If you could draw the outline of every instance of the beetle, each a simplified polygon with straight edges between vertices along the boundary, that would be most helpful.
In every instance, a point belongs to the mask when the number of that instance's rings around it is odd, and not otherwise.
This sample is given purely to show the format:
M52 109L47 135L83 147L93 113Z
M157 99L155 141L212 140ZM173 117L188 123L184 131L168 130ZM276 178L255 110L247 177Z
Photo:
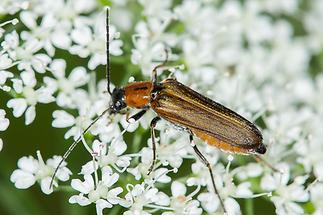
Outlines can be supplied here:
M123 87L115 87L111 92L110 85L109 48L109 9L107 9L106 23L106 28L107 64L106 69L107 91L111 97L111 105L100 115L84 130L83 135L88 131L96 121L106 114L117 114L126 108L131 108L140 109L140 111L129 118L135 121L139 120L147 111L148 109L152 109L157 115L150 123L150 128L152 141L153 157L151 165L148 171L149 175L153 169L156 159L156 154L155 127L158 121L163 119L183 129L189 133L189 141L197 155L205 166L208 168L212 183L213 188L220 201L222 207L225 213L227 211L216 187L211 166L207 159L200 151L193 141L193 137L195 136L210 145L230 153L250 155L264 154L266 150L260 130L252 123L245 118L235 112L195 91L187 86L177 81L176 78L171 77L159 82L157 75L157 70L165 65L167 61L167 52L166 55L166 60L161 64L155 67L152 72L152 77L150 81L133 82ZM69 155L81 139L80 136L69 148L64 155L61 161L55 170L50 185L52 188L53 181L60 165L66 160Z

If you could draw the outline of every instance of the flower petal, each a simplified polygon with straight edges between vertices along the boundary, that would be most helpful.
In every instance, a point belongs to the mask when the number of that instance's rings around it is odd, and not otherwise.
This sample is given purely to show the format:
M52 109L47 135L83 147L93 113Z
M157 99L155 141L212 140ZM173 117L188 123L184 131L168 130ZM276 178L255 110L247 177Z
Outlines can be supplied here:
M27 109L25 113L25 124L28 125L32 123L34 121L36 114L35 106L31 106L28 108Z
M3 147L3 141L0 137L0 153L2 151Z
M19 117L22 116L22 115L26 109L27 108L27 104L25 99L21 98L15 98L17 99L12 99L7 102L7 106L8 108L12 108L13 110L13 114L15 117Z
M93 161L90 161L88 162L84 165L82 166L80 174L85 175L89 175L93 173L94 172L94 168ZM98 169L98 165L94 165L96 166L96 169Z
M19 169L16 169L12 174L10 178L11 182L13 182L14 183L16 188L21 189L26 189L32 186L36 181L36 179L33 174L23 171Z
M9 123L9 119L5 118L5 114L6 114L4 110L0 109L0 131L4 131L8 128L10 121Z
M18 160L18 164L17 164L19 168L26 172L33 173L34 173L38 170L39 166L39 164L37 160L31 156L27 156L29 157L23 157Z
M97 215L103 215L103 213L102 213L104 208L112 208L112 204L111 204L105 200L101 199L100 199L96 201L96 211Z
M85 181L83 183L81 180L77 179L73 179L71 183L72 188L79 191L80 192L84 194L88 194L90 191L94 189L94 181L91 175L85 175L84 177Z
M250 189L251 187L251 183L249 182L244 182L240 184L237 187L236 192L236 196L241 198L245 198L252 197L253 194L251 190Z
M71 197L70 196L69 203L73 204L77 203L82 206L85 206L91 204L91 203L88 198L85 197L81 194L77 195L75 195Z
M83 85L87 83L89 79L89 75L87 73L85 68L83 67L75 67L71 72L71 73L68 78L70 82L74 84L74 86L78 87Z
M60 29L56 29L52 34L51 37L51 41L52 39L53 45L54 45L59 48L64 49L68 49L71 45L72 42L70 37L69 36L65 31Z
M172 196L177 197L183 195L185 195L186 191L186 186L184 184L177 181L174 181L171 186L171 188Z
M56 176L59 180L64 181L70 180L69 179L70 175L72 175L72 172L66 167L63 167L59 168L59 169Z
M224 201L224 205L227 210L228 214L233 215L240 215L241 213L240 207L238 203L234 199L229 197L230 198L228 198Z
M53 60L50 66L51 71L55 77L55 78L60 79L65 77L65 74L66 64L65 60L61 59L57 59Z
M117 187L117 188L112 189L108 191L107 198L108 201L112 204L118 204L120 201L120 197L117 196L124 191L123 190L121 187Z
M42 192L48 195L52 193L53 191L53 186L50 186L51 178L52 177L47 177L42 179L40 184Z
M117 182L119 178L119 175L116 173L115 173L111 175L110 174L112 173L103 173L102 178L102 180L106 186L110 187L111 186Z
M31 87L32 88L36 85L37 81L35 77L35 73L32 71L22 71L20 75L23 82L25 86Z
M55 99L52 95L54 91L50 88L40 87L42 88L37 89L36 92L38 95L38 101L41 103L45 103L45 104L55 101Z
M54 119L52 123L52 126L58 128L63 128L72 126L75 122L75 118L70 114L64 111L58 110L57 110L53 112L53 117Z
M20 19L24 25L30 29L32 29L36 27L37 26L36 22L36 18L35 16L36 14L30 11L22 11L20 14Z

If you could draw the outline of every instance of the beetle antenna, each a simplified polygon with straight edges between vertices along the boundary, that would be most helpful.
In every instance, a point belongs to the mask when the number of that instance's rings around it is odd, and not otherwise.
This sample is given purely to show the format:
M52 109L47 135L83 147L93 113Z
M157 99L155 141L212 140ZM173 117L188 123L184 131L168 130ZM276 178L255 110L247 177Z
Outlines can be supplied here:
M273 166L267 161L260 156L256 154L254 154L254 158L257 162L262 163L266 166L270 168L270 169L275 172L284 173Z
M110 56L109 47L109 15L110 9L108 6L106 9L106 71L107 87L107 92L111 95L112 95L110 87L110 81L111 83L110 76L110 71L111 73L110 66L110 61L109 54Z
M102 114L101 114L93 120L89 126L83 131L82 135L70 145L68 149L64 154L61 160L55 169L55 170L51 179L50 184L50 189L52 188L55 177L56 176L59 169L64 161L66 160L73 150L82 139L82 138L96 122L109 111L110 111L110 107L109 109L104 110Z

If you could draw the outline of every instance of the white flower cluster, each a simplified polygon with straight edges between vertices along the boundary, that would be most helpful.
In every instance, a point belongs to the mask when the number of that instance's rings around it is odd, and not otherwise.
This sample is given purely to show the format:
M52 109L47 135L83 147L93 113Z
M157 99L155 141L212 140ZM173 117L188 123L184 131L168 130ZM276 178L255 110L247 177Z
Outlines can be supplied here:
M19 169L15 170L11 175L10 180L14 183L17 188L21 189L25 189L31 187L35 182L39 182L41 189L45 194L49 194L53 192L53 190L50 186L51 177L55 169L62 158L61 156L53 156L53 158L49 159L45 163L39 151L37 151L37 156L38 160L31 156L27 157L23 157L18 160L18 165ZM57 173L57 178L61 181L67 181L72 173L66 166L66 163L64 162L59 169ZM57 186L57 182L55 181L55 185Z
M190 87L236 111L257 124L264 136L264 143L268 148L262 162L251 162L247 156L235 158L195 139L200 149L209 161L214 172L215 182L228 214L242 214L245 199L271 202L275 207L276 213L281 215L314 214L323 214L323 143L323 108L323 29L323 2L319 0L306 1L294 0L231 0L227 1L193 0L175 1L171 0L155 1L144 0L130 1L111 0L110 50L113 65L126 69L118 72L132 74L149 80L154 67L164 61L168 52L168 71L159 75L159 81L170 73ZM5 0L0 2L0 91L11 98L1 103L0 112L0 131L5 131L9 125L7 105L15 118L24 115L26 125L32 124L36 116L38 104L54 103L57 109L52 114L52 128L66 128L65 139L72 137L75 141L95 118L100 115L109 107L110 99L106 92L106 80L97 80L95 70L106 63L105 7L95 0L33 0L27 1ZM83 145L94 159L84 160L80 173L82 180L75 178L71 180L70 187L79 193L70 197L69 202L83 206L95 204L97 214L103 214L103 210L116 207L123 208L125 215L150 214L159 213L165 215L178 214L222 214L221 204L214 192L208 170L197 158L189 143L189 136L162 121L157 123L157 161L151 174L147 175L152 159L152 139L145 140L141 127L147 130L154 113L150 111L138 122L128 122L125 115L111 115L99 119L82 139ZM49 194L60 189L61 183L67 182L72 174L65 161L59 168L52 187L48 186L61 157L56 155L45 162L37 150L37 160L31 156L21 158L10 179L18 189L26 189L38 182L43 192ZM133 132L131 143L123 139L124 132ZM71 63L69 58L86 63L82 66ZM118 75L116 70L112 67L112 76ZM0 139L0 151L4 142ZM131 115L137 111L130 110Z
M0 109L0 131L4 131L8 128L9 124L9 119L5 118L6 112L2 109ZM3 146L3 141L0 137L0 151L2 150Z

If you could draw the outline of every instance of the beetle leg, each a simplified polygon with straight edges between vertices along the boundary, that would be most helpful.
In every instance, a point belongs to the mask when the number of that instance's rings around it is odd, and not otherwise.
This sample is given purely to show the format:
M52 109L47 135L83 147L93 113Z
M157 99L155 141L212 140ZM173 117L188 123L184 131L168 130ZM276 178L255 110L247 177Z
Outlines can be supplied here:
M156 117L154 118L153 118L150 125L151 131L152 146L153 152L153 156L152 163L149 168L148 171L147 175L149 175L152 171L154 167L156 160L156 146L155 137L156 139L155 132L155 127L157 123L161 118L160 117Z
M191 145L193 148L195 152L202 162L208 169L211 177L212 183L215 193L218 197L222 208L223 208L224 214L227 214L224 204L224 203L216 187L213 172L210 164L203 154L202 154L193 141L193 136L194 135L190 134L190 141Z
M144 109L135 114L129 117L129 116L128 112L126 116L126 120L129 124L132 118L134 121L140 120L139 119L146 113L147 109Z
M155 67L152 72L152 82L155 87L157 84L157 69L162 67L165 66L168 60L168 51L166 47L165 46L165 50L164 48L166 56L164 61L160 64Z

